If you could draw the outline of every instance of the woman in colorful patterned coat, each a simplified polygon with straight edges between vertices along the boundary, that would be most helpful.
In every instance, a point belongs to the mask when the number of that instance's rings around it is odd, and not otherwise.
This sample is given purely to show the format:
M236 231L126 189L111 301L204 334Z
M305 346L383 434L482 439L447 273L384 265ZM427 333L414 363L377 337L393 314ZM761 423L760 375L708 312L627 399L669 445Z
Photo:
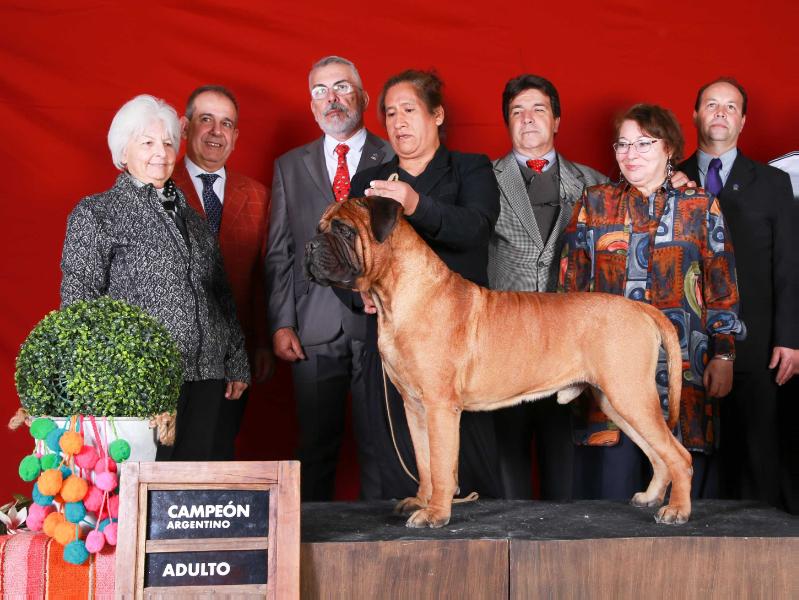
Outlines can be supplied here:
M564 291L592 291L616 294L657 306L670 318L678 332L683 356L683 380L678 437L694 457L693 497L706 497L716 495L714 472L707 460L715 445L718 404L716 400L730 391L736 337L745 330L738 316L738 296L732 244L717 200L700 188L671 187L670 180L674 165L682 157L683 139L678 122L670 111L654 105L634 105L617 121L614 151L622 175L619 182L589 187L576 205L567 231L559 281ZM590 401L584 428L577 434L577 444L603 447L578 449L582 471L578 466L577 485L583 487L583 496L625 500L644 487L645 458L632 442L601 414L595 402ZM666 412L667 372L664 360L658 365L657 380L663 408Z

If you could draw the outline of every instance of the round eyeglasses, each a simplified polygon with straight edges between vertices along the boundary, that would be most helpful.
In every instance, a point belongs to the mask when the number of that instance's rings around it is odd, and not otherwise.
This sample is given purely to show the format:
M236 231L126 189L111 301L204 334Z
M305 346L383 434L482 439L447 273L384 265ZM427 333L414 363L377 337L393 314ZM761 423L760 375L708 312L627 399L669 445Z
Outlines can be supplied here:
M639 139L634 142L618 141L612 144L614 151L618 154L625 154L629 152L630 147L634 147L637 152L641 154L648 153L654 143L655 144L660 140L644 139Z
M355 88L354 85L346 81L339 81L329 88L327 86L320 84L311 88L311 95L313 99L318 100L326 98L330 94L331 90L335 94L341 96L347 95L353 92Z

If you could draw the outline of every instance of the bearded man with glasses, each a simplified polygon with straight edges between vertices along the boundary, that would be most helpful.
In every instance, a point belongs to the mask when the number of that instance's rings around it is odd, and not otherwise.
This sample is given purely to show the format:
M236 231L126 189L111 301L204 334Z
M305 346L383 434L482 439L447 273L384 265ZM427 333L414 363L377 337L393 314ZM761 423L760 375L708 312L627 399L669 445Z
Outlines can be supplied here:
M691 453L694 469L691 494L695 498L718 496L715 466L711 460L718 436L718 398L727 394L731 388L736 337L745 331L738 317L738 291L731 239L717 199L700 188L673 186L674 164L682 158L683 138L678 122L670 111L654 105L641 104L631 107L616 123L616 140L612 145L621 174L620 182L589 187L577 203L565 233L566 241L561 262L560 285L566 291L601 292L616 294L657 307L673 322L680 340L683 357L682 389L677 437ZM592 447L583 464L591 497L616 500L629 498L644 487L644 454L611 422L604 418L598 408L599 397L593 399L585 421L583 442ZM662 408L667 412L667 370L664 360L659 360L656 380ZM600 339L585 343L604 343Z
M347 393L352 392L354 430L358 448L362 499L380 498L380 474L369 436L363 368L366 315L342 302L331 289L308 281L303 272L304 244L315 235L320 217L330 202L345 200L349 194L350 180L358 171L380 164L394 156L389 144L363 128L363 112L369 100L354 63L337 56L327 56L312 66L308 81L311 111L324 135L309 144L293 149L275 161L270 222L265 272L269 293L267 319L276 356L291 363L300 434L298 456L302 463L301 490L302 501L328 501L333 499L336 464L343 434ZM346 299L352 306L360 297L350 293Z

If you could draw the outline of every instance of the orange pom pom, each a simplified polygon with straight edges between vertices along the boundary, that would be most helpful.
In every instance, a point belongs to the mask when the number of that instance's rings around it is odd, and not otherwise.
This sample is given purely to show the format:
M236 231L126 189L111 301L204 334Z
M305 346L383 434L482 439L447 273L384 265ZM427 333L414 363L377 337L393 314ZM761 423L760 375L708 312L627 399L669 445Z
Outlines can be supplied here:
M85 496L88 490L88 482L77 475L70 475L63 483L60 493L64 501L68 503L81 501Z
M63 475L59 469L48 469L41 473L37 481L39 492L46 496L55 496L61 489L63 481Z
M53 537L57 526L65 522L65 517L62 513L54 512L51 513L44 519L43 528L42 528L45 534L50 537Z
M76 525L65 521L56 525L53 537L57 542L64 546L65 546L76 539Z
M83 440L80 434L74 431L67 431L60 437L59 444L60 448L67 454L72 455L79 453L83 446Z
M62 505L65 503L61 493L57 493L54 497L54 501L60 505Z

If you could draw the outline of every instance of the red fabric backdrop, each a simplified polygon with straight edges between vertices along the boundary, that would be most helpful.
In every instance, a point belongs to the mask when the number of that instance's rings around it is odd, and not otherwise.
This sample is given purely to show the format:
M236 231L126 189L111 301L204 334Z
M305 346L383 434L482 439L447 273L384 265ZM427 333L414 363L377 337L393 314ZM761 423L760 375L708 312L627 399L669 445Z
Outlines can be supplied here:
M458 150L484 152L494 159L509 150L500 110L501 91L506 79L528 70L551 78L561 93L563 115L557 146L567 157L610 173L613 163L610 145L612 116L636 101L650 101L672 108L685 128L689 152L694 148L691 110L697 86L724 73L738 77L750 91L749 115L741 146L754 159L765 160L799 148L797 6L790 0L760 5L744 0L710 3L682 0L666 3L620 0L601 2L578 0L536 6L531 2L489 4L485 2L372 4L303 0L292 2L198 1L123 2L112 0L4 1L0 7L0 123L5 132L0 154L3 175L0 318L0 421L9 418L19 404L13 384L14 362L20 344L39 318L58 305L59 263L66 216L81 196L109 188L116 175L105 141L109 122L121 103L144 91L164 98L181 110L187 95L195 86L211 82L228 85L239 95L241 135L230 166L269 184L275 157L320 135L309 111L306 77L309 66L324 54L341 54L357 63L368 91L375 99L384 78L407 67L436 68L446 83L448 145ZM296 431L287 370L283 367L275 380L257 392L239 448L244 459L290 457ZM30 492L15 474L19 459L32 448L27 433L3 433L3 455L0 459L0 504L13 491ZM345 457L348 475L340 487L340 497L351 497L355 488L352 450ZM371 106L366 124L376 132L383 131Z

